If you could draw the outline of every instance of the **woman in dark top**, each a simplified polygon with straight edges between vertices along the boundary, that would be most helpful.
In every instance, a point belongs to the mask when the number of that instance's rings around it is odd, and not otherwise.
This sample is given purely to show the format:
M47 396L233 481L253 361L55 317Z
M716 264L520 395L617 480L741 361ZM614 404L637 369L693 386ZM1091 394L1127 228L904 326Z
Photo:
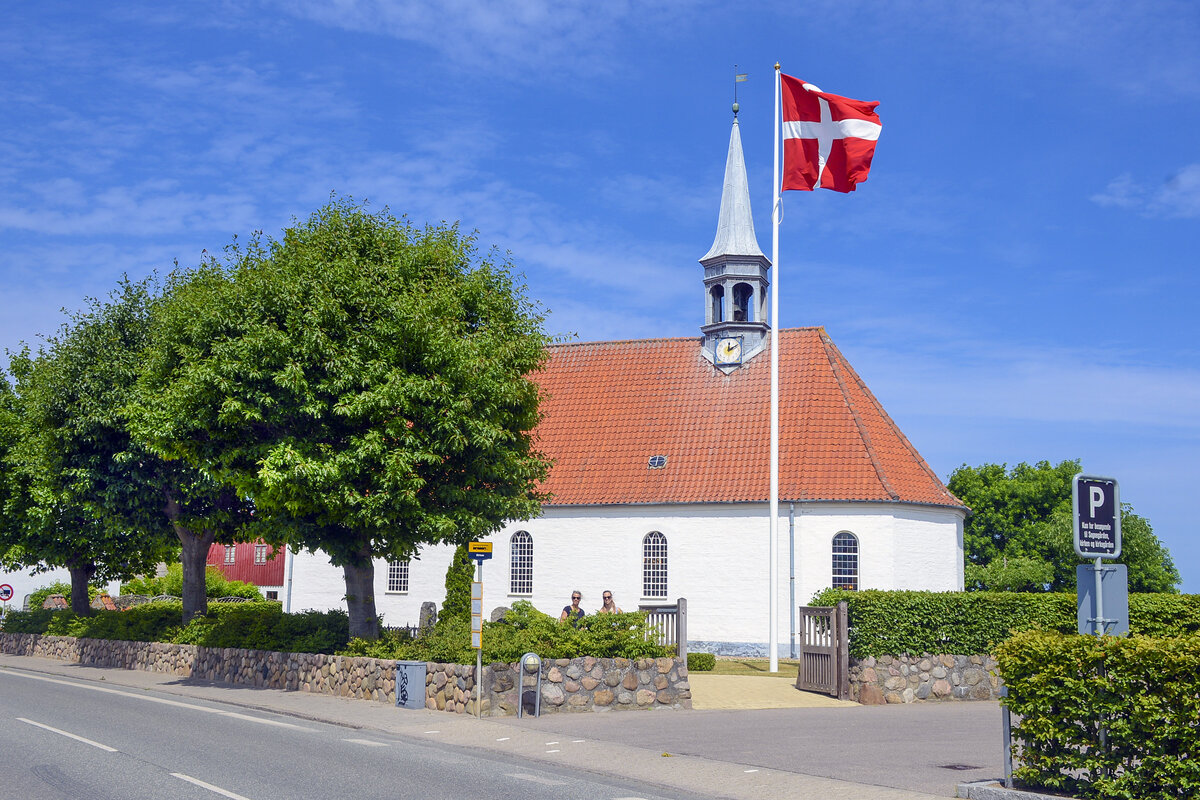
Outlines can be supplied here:
M564 607L560 615L560 622L565 622L569 620L574 623L583 618L585 613L580 606L580 602L582 597L580 592L577 590L572 593L571 605Z

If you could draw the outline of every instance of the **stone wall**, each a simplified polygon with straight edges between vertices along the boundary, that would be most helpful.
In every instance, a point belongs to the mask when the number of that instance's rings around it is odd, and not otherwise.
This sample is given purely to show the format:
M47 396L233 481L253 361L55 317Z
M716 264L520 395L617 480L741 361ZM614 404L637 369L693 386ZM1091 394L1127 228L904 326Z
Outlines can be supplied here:
M395 704L396 662L383 659L154 643L85 639L28 634L0 633L0 653L41 657L99 667L133 669L247 686L333 695ZM616 709L691 708L686 660L673 657L643 660L586 658L548 660L542 664L542 714L563 711L604 711ZM426 663L425 704L427 709L462 714L476 714L475 665L440 664ZM492 664L483 668L483 714L488 716L516 714L518 665ZM535 665L524 670L523 683L529 709L538 677Z
M541 713L669 708L691 708L691 695L685 658L632 659L583 657L574 659L545 660L541 665ZM539 672L536 665L513 665L493 664L485 673L484 714L515 714L520 701L517 687L519 675L527 712L531 709Z
M986 700L998 699L1002 682L995 659L988 655L921 655L882 656L851 660L849 678L851 699L863 704L906 703L935 701Z

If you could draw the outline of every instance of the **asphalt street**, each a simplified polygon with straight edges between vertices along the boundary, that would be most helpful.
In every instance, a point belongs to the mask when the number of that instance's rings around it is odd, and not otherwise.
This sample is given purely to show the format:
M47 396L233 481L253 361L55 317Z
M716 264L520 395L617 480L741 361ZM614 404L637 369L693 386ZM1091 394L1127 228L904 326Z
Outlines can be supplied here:
M441 797L439 786L456 786L456 771L437 772L446 757L454 764L475 758L481 766L470 774L471 796L507 797L506 786L522 797L569 797L695 797L848 800L928 800L954 796L958 782L1000 775L999 710L995 703L951 703L884 707L836 706L750 710L637 711L476 719L442 712L403 710L384 704L296 692L241 687L145 672L94 668L45 659L0 655L0 720L6 728L21 726L21 737L66 738L16 721L19 715L115 747L143 752L159 778L177 771L219 786L226 780L251 799L289 795L263 793L281 786L308 789L342 787L350 780L368 796ZM92 709L87 715L70 713L73 700L49 717L39 717L10 697L48 679L89 686L92 690L49 684L63 698L110 689L169 703L144 701L151 711ZM172 702L209 706L218 710L173 716L164 746L113 740L113 729L143 727ZM240 745L215 745L208 725L223 730L234 723L246 732ZM76 774L59 765L63 780L85 780L93 771ZM306 729L248 721L242 716L273 720ZM97 717L85 726L68 726L84 716ZM423 762L430 762L427 784L420 777ZM53 763L27 760L15 763L34 766ZM76 796L66 793L10 796ZM314 737L307 727L327 732Z
M484 755L453 745L411 740L379 731L365 732L320 722L234 708L206 701L158 696L142 690L105 686L23 671L0 670L0 718L7 732L0 754L0 773L5 796L28 800L158 798L166 797L203 800L221 797L260 800L321 797L458 798L469 797L603 800L637 798L664 800L683 796L570 769L530 765L518 759Z

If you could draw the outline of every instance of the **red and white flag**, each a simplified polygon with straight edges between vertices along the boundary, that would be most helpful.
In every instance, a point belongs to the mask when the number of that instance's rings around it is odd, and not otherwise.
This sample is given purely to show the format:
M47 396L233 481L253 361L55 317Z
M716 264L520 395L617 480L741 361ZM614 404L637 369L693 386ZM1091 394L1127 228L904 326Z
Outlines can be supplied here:
M781 74L783 158L782 190L812 190L817 186L841 192L855 191L857 184L867 180L876 142L882 129L879 118L874 111L879 102L855 100L823 92L817 87L793 77Z

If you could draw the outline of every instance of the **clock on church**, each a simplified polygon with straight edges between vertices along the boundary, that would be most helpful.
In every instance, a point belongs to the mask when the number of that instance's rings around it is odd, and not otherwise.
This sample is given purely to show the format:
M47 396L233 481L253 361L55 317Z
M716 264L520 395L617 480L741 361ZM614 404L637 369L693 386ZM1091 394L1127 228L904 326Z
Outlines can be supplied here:
M742 358L742 337L723 337L717 340L714 353L715 357L715 363L718 365L740 365Z

